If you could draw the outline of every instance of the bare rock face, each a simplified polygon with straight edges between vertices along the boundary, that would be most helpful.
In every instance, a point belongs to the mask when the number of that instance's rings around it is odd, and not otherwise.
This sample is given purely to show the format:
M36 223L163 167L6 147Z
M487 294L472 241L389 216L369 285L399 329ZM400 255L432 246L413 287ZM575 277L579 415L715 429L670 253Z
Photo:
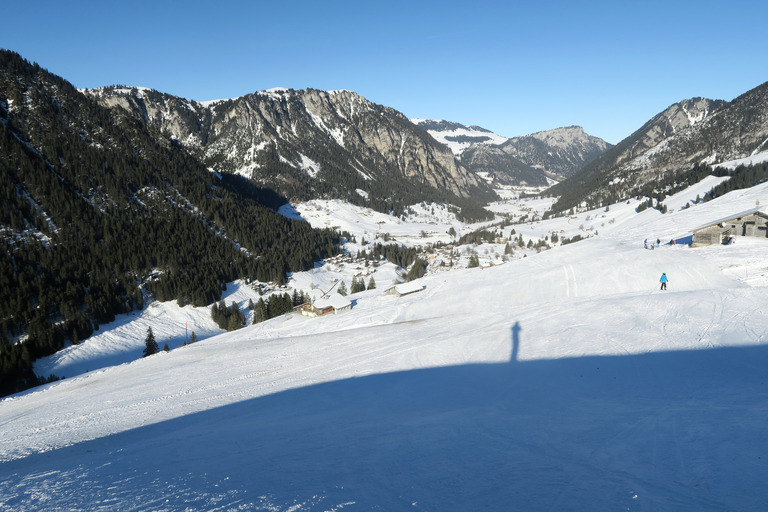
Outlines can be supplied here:
M585 133L581 126L570 126L539 132L525 136L512 138L501 146L504 152L515 157L532 166L543 170L550 174L565 177L571 176L583 166L609 149L612 145L599 138Z
M165 137L177 142L207 165L212 171L239 174L267 186L281 185L299 196L315 193L339 194L341 190L359 190L388 197L397 196L408 183L457 197L469 197L478 192L488 194L485 184L461 165L451 151L394 109L375 104L351 91L334 91L273 89L236 98L203 104L144 89L130 88L108 88L90 91L103 105L126 109L154 128Z

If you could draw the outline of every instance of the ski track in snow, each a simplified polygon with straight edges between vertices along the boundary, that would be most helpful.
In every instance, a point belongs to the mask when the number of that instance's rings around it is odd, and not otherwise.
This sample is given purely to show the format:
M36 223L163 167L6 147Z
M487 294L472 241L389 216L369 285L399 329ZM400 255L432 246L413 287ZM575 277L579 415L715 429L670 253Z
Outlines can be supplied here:
M65 362L86 372L0 400L0 510L181 510L261 511L414 510L763 510L768 500L765 476L768 472L768 388L766 382L768 316L764 315L768 285L767 240L738 239L736 245L695 248L666 245L652 251L643 249L643 240L684 238L692 227L748 209L768 191L767 184L690 207L692 200L715 181L710 179L664 201L671 213L634 212L635 204L619 204L578 216L513 226L532 239L553 233L591 233L593 238L544 252L522 251L504 265L436 273L423 278L424 291L398 298L384 294L385 284L353 296L355 308L343 314L311 319L292 314L221 335L209 322L207 309L158 305L104 327L100 335L51 358L43 369L52 371ZM149 324L178 341L180 324L192 321L202 341L143 359L114 355L114 351L135 350ZM383 227L380 216L356 224L350 210L337 209L355 236L370 238ZM327 285L337 271L328 267L294 277L296 283ZM230 287L226 301L245 305L252 292L241 284ZM117 365L88 371L87 357L115 361ZM320 203L312 203L302 215L317 222L333 222L316 216ZM503 203L495 208L521 213L526 203ZM422 225L400 228L403 237L425 230ZM395 271L388 266L373 276L393 280ZM671 278L666 292L658 290L661 271ZM445 219L437 231L445 232L451 223Z

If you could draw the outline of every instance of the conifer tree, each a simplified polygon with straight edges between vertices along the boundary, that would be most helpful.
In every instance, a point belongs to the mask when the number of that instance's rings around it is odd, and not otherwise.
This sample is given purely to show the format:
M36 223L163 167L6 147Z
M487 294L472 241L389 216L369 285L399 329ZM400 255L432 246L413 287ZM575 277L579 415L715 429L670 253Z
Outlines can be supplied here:
M255 307L253 322L255 324L263 321L267 319L267 309L266 304L263 298L260 298L257 303Z
M372 275L368 283L368 290L371 290L376 288L376 284L374 279Z
M426 272L427 262L421 258L417 257L414 261L413 265L406 276L406 281L411 281L423 277Z
M358 278L353 278L352 284L351 287L350 292L354 294L363 291L365 291L365 285L363 280L361 276L358 280Z
M195 343L197 340L196 334L195 331L191 331L188 342L189 342L189 344Z
M143 352L143 357L146 357L155 354L159 352L159 348L152 330L150 326L147 331L147 335L145 341L145 348Z
M340 295L345 296L347 295L347 289L344 281L341 281L338 288L338 292Z

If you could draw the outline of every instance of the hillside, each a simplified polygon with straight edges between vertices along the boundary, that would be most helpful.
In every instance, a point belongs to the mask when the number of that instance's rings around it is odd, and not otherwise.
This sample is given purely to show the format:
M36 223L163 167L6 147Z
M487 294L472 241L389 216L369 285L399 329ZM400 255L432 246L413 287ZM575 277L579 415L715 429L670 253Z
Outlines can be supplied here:
M572 175L583 166L603 153L612 146L601 139L587 134L578 126L559 128L511 138L501 137L488 130L475 126L467 127L455 122L413 119L413 121L440 142L450 147L468 169L496 186L528 186L537 187L550 185L552 179L559 180Z
M585 204L588 209L607 204L639 194L643 189L660 190L674 186L676 181L697 166L716 166L723 162L746 158L767 151L768 128L768 83L764 83L729 102L699 98L695 98L674 104L654 117L631 135L580 170L576 175L552 187L548 193L559 198L552 211L561 212Z
M499 183L509 185L547 186L554 180L560 180L577 172L580 168L605 152L611 145L596 137L586 134L581 127L575 126L544 131L524 136L514 137L496 146L474 145L462 152L461 162L475 172L493 176Z
M429 133L434 138L439 142L450 148L453 153L458 157L468 148L478 144L485 145L498 145L504 143L508 139L482 127L476 126L466 126L459 123L443 120L410 119L412 122Z
M485 183L461 165L450 150L433 139L394 109L373 103L351 91L341 90L334 91L275 89L253 93L241 97L202 104L155 91L133 87L109 87L84 91L102 105L127 112L151 128L161 137L175 142L210 169L220 173L240 175L262 186L270 187L292 200L306 200L318 198L338 198L384 212L402 212L408 205L424 200L449 202L458 206L481 204L495 196Z
M506 153L544 171L549 175L568 177L574 174L581 168L610 149L612 145L597 137L585 133L581 126L571 126L539 132L524 136L514 137L502 144L500 148Z
M200 306L220 299L223 283L238 279L283 282L287 272L311 269L315 261L337 253L340 234L331 230L314 230L305 222L286 218L275 211L287 200L269 189L258 187L235 175L216 176L174 143L156 138L145 125L124 113L103 108L62 79L8 51L0 51L0 243L3 255L0 262L0 395L38 383L31 371L31 361L83 340L122 313L142 309L149 297Z
M714 178L669 199L671 213L634 212L635 204L618 203L577 217L516 225L518 231L582 230L600 222L598 236L496 266L439 273L421 279L425 291L398 299L373 289L359 295L351 312L317 319L285 316L141 360L71 378L0 401L4 435L0 440L0 504L11 509L166 510L475 510L479 509L570 510L757 510L768 498L763 483L768 444L763 433L768 414L765 380L767 318L760 314L768 281L764 239L739 239L735 245L692 249L681 245L642 250L644 237L684 238L692 227L750 208L768 192L768 185L733 192L709 202L685 208ZM657 291L660 272L670 275L669 292Z

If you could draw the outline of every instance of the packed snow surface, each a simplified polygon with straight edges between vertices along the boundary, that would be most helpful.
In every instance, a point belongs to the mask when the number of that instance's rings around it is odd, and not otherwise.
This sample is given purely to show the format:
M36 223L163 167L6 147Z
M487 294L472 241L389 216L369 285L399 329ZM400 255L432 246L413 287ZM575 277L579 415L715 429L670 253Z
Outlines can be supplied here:
M703 204L693 204L694 197L717 181L709 177L704 184L666 199L668 214L649 209L635 214L637 200L577 216L506 226L504 235L584 234L585 241L515 256L502 264L434 273L420 280L422 291L399 297L384 294L385 286L352 295L352 311L312 319L290 314L226 334L205 331L202 342L78 375L0 400L0 510L215 510L219 511L460 510L590 511L601 510L765 510L768 505L768 390L767 239L738 238L735 245L692 248L681 244L643 250L643 239L684 240L692 228L766 202L768 184L732 193ZM509 202L493 210L515 216L538 205ZM377 219L361 219L360 233L381 231ZM142 340L150 317L124 336ZM245 301L243 286L232 286L232 301ZM662 271L670 278L667 292L658 290ZM320 279L319 270L295 279ZM441 233L450 223L437 219Z

